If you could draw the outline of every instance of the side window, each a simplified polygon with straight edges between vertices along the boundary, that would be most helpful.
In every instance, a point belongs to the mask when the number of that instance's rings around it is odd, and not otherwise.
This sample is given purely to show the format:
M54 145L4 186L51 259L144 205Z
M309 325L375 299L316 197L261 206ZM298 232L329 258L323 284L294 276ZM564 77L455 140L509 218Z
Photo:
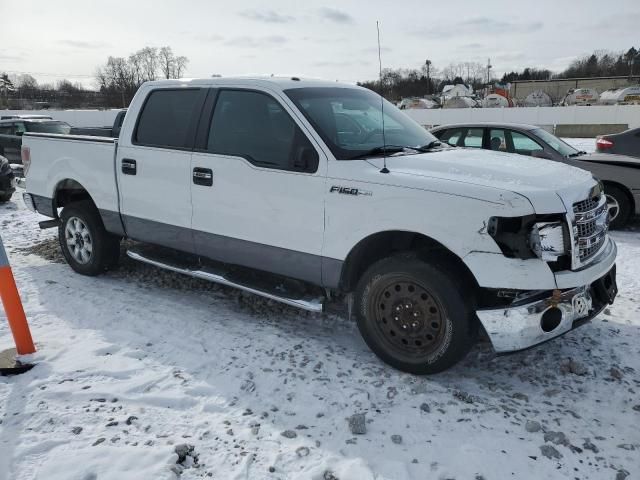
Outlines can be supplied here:
M442 141L452 146L457 146L460 139L462 135L462 129L448 129L450 130L445 130L441 132L436 133L436 136Z
M0 125L0 135L11 135L12 130L12 126L9 124L2 124L4 125Z
M543 151L543 147L529 137L525 135L515 131L510 131L514 150L515 153L523 155L532 155L534 151Z
M185 89L181 90L154 90L147 99L140 114L136 131L134 135L135 143L148 146L171 147L183 148L188 147L190 142L187 136L195 112L200 109L200 89Z
M468 128L463 141L462 146L467 147L482 148L483 144L483 136L484 128Z
M317 171L319 158L318 154L308 139L285 110L275 99L264 93L246 90L221 90L215 105L207 146L208 152L243 157L256 166L292 171L313 172Z
M505 132L503 129L491 129L489 138L490 144L490 149L496 151L508 152L508 150Z

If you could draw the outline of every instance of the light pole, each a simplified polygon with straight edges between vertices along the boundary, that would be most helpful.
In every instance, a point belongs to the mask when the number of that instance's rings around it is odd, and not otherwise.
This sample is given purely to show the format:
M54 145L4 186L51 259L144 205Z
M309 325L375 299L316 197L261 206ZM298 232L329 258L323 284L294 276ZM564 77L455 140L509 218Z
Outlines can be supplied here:
M425 62L427 78L427 94L430 94L431 87L430 78L430 67L432 63L428 58Z

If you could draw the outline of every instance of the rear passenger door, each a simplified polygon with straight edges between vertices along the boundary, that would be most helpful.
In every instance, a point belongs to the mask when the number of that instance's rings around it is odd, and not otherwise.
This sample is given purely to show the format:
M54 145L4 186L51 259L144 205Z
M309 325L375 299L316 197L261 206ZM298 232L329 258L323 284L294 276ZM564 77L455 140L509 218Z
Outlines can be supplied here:
M197 124L208 90L204 88L167 88L152 90L145 99L132 132L125 132L118 147L116 165L121 203L120 208L127 234L132 238L189 252L194 250L191 229L192 206L191 201L191 158Z
M203 114L202 130L198 132L198 146L192 158L192 190L194 239L197 253L210 258L314 282L321 282L321 255L324 227L324 190L326 171L326 159L310 135L296 121L294 111L276 94L260 90L226 89L215 90L209 101L212 114Z

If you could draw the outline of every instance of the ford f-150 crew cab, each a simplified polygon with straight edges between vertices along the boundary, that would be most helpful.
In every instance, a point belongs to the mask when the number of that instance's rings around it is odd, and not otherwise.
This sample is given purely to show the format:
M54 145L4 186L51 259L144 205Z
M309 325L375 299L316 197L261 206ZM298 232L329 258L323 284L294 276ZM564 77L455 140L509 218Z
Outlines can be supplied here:
M155 266L229 285L312 311L320 311L338 298L348 305L368 346L383 360L404 371L420 374L438 372L456 363L467 353L479 332L485 331L497 353L521 350L559 336L595 316L616 297L615 268L616 246L608 234L607 204L600 183L587 172L560 163L502 153L448 147L375 93L361 87L295 78L224 78L147 82L139 89L129 108L118 139L84 136L25 133L22 153L26 171L26 205L51 218L40 226L58 226L60 246L70 266L81 274L96 275L117 265L121 238L133 239L128 256Z

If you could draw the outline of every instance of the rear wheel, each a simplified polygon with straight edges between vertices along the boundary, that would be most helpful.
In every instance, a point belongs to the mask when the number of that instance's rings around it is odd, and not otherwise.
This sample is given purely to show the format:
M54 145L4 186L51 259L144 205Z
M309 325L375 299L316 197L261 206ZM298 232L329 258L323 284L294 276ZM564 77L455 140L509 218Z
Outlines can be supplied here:
M108 233L105 229L97 209L89 200L70 204L63 209L58 235L63 255L73 270L84 275L95 276L116 266L119 258L119 250L120 238Z
M468 352L475 340L476 324L468 300L461 293L461 288L441 269L410 256L400 255L378 261L365 272L356 289L356 307L358 327L367 344L383 361L400 370L416 374L428 374L440 372L460 361Z
M605 185L605 192L610 219L610 228L615 229L623 228L627 223L631 215L631 203L626 193L619 187L612 185Z

